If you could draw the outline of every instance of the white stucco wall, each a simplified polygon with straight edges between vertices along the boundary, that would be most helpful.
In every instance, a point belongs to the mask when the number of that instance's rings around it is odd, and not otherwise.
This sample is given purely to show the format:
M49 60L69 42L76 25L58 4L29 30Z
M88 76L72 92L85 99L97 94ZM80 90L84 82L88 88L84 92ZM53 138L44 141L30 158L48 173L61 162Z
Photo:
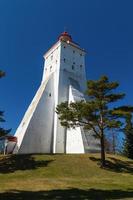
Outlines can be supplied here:
M82 136L81 129L80 127L76 127L74 130L73 128L67 129L66 140L66 153L85 153L83 140ZM79 97L79 92L77 92L75 91L75 97L72 90L72 86L70 84L69 89L69 103L74 102L75 102L75 98L77 97L79 101L83 99ZM76 94L77 93L77 96Z
M46 79L41 85L38 90L36 94L28 108L21 122L16 131L15 135L18 139L18 141L15 150L14 148L14 153L17 153L20 147L24 137L25 137L25 133L27 129L31 119L33 115L35 110L36 110L38 103L39 102L44 91L48 81L48 79Z

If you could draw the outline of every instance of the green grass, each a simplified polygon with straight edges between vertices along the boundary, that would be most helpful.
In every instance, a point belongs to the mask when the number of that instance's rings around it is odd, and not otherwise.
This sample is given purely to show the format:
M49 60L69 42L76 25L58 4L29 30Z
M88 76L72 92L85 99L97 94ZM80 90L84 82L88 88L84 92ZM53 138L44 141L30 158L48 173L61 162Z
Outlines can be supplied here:
M4 156L0 156L0 200L23 200L21 199L30 200L41 200L45 199L48 200L52 199L59 200L57 199L64 200L90 200L121 199L133 199L133 160L128 159L124 157L119 156L107 155L107 165L106 169L101 169L99 165L100 160L99 158L99 154L87 154L83 155L20 155Z

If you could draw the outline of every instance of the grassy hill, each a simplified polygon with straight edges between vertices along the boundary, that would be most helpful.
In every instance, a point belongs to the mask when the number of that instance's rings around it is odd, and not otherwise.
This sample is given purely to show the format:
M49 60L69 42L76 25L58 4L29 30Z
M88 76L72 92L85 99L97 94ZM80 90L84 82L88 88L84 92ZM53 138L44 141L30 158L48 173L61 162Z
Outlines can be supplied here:
M84 155L22 155L0 156L0 200L20 200L24 199L29 200L45 200L43 199L50 200L87 200L92 199L90 200L119 199L133 199L133 160L127 159L123 157L119 156L107 155L107 168L102 170L99 166L99 154L86 154Z

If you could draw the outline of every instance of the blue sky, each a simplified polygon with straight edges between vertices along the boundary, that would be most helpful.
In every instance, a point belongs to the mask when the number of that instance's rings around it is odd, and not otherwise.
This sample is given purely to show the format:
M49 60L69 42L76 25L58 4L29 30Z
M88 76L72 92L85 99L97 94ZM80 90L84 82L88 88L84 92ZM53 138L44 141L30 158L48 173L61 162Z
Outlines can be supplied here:
M119 92L120 91L127 93L125 100L120 103L133 104L133 94L132 90L133 76L133 11L132 13L133 4L132 0L67 0L0 0L0 68L6 72L6 77L0 80L0 110L5 110L5 115L6 123L2 124L6 128L12 128L12 132L14 133L22 118L26 110L37 90L41 81L43 69L43 55L52 44L56 42L59 34L64 31L64 27L67 27L68 32L72 35L74 41L79 43L81 47L86 50L86 65L87 79L98 79L101 75L105 74L109 76L111 80L116 80L120 82Z

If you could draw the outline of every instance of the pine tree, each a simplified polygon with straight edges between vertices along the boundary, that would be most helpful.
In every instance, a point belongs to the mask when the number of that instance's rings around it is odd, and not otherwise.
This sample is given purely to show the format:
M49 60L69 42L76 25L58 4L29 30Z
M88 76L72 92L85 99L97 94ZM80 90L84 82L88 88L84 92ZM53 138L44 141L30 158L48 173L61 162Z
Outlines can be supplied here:
M121 121L121 117L126 116L128 112L130 112L133 108L129 106L123 106L114 108L110 108L110 104L111 104L119 100L124 98L125 94L121 93L114 93L114 89L115 89L119 86L118 82L109 82L109 81L108 77L104 76L102 76L98 81L91 80L87 82L87 89L86 94L88 95L89 99L90 100L77 102L71 102L69 105L68 102L63 102L57 106L57 107L56 111L59 116L60 121L62 126L70 128L70 127L74 128L77 126L82 126L85 128L83 129L93 130L96 136L100 139L101 147L101 167L105 167L106 164L105 159L105 134L106 130L114 129L118 130L124 125Z
M124 149L124 154L129 158L133 159L133 126L132 119L132 115L127 115L126 120L126 125L124 129L125 136Z

